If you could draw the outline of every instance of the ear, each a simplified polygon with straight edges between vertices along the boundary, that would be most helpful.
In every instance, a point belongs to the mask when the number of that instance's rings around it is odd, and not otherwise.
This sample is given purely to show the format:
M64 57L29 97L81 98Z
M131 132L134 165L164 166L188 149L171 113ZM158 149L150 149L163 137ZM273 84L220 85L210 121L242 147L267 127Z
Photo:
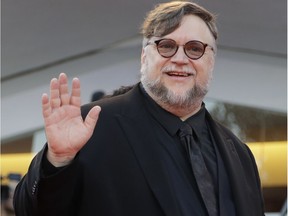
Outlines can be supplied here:
M146 57L145 48L142 48L141 59L141 64L144 64L146 60Z
M214 70L215 62L215 56L214 54L210 60L209 65L210 65L209 70L210 68L211 74Z

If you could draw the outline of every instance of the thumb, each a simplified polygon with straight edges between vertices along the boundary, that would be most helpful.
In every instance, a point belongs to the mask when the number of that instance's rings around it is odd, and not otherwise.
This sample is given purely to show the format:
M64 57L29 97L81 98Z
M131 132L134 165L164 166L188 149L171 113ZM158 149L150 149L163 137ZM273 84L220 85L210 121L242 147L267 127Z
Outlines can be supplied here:
M90 129L88 130L93 131L98 120L99 114L101 110L101 107L99 106L94 106L89 112L86 117L84 123L86 125L87 129Z

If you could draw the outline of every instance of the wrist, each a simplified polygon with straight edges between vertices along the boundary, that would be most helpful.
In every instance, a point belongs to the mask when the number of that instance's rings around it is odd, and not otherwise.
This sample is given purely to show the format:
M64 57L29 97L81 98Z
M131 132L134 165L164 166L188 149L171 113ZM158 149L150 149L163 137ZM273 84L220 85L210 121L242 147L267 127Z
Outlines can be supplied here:
M74 155L67 155L56 154L52 153L48 148L47 155L46 154L47 158L47 159L53 166L58 167L62 167L68 165L72 162L75 157L75 153Z

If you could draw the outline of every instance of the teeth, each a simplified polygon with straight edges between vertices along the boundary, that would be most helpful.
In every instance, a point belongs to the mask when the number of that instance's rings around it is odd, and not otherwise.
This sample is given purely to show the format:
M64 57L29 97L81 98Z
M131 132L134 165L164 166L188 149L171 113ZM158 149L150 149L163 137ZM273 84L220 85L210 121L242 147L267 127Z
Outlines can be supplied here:
M173 76L180 76L187 77L191 74L184 73L170 72L169 71L168 75Z

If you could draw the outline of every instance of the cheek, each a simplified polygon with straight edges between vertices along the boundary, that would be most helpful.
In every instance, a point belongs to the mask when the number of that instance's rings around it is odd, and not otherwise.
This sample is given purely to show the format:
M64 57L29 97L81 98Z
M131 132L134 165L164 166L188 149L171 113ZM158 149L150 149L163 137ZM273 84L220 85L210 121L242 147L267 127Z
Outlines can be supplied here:
M154 77L159 76L160 73L161 75L161 70L162 66L161 61L160 61L155 58L150 57L152 58L150 58L146 56L143 60L142 63L141 68L142 66L142 70L144 70L147 75L148 73L150 77Z
M211 77L212 75L212 73L214 69L214 58L212 57L208 57L210 58L205 58L201 59L202 61L197 62L196 66L195 64L196 70L200 73L198 74L202 77Z

